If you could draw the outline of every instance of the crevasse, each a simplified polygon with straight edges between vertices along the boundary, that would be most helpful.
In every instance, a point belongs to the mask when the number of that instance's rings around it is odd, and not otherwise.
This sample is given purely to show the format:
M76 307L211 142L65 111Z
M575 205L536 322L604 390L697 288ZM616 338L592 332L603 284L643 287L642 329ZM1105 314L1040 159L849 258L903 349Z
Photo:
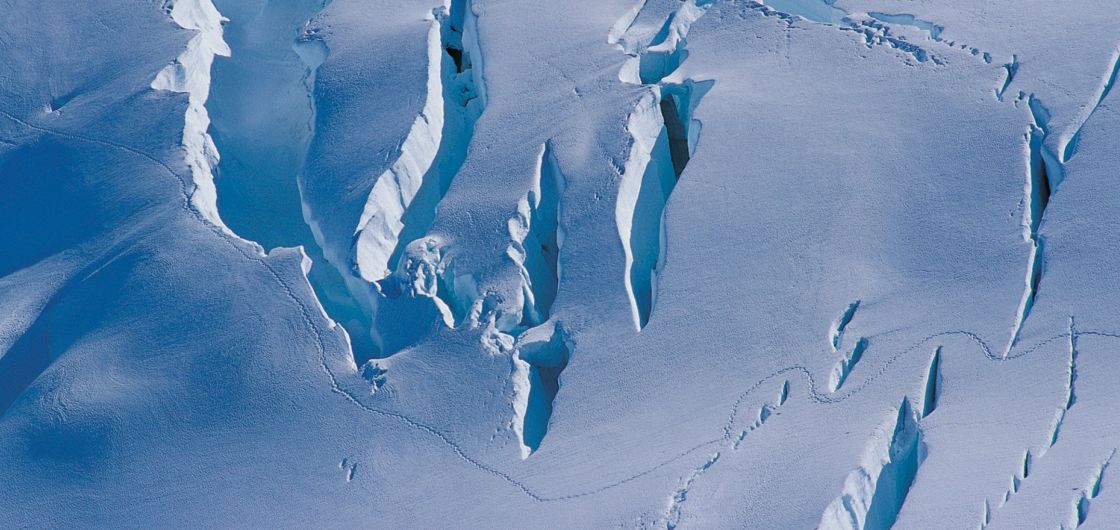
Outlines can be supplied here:
M399 158L378 178L368 197L355 232L354 262L361 277L368 282L378 282L395 270L397 261L408 243L422 236L434 219L436 206L446 192L464 160L475 122L485 107L485 92L475 16L468 0L456 0L432 10L428 38L428 68L427 91L424 107L414 121L402 145Z

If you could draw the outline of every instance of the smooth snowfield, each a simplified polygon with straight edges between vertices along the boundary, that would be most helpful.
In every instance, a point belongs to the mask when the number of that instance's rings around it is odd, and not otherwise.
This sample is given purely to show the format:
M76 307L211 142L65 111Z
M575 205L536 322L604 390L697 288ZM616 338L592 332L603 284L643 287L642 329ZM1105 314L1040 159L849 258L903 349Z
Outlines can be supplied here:
M569 2L290 0L180 0L157 2L0 0L0 393L0 527L789 528L1112 528L1120 521L1116 365L1120 231L1115 178L1120 126L1116 91L1120 14L1098 3L859 0L573 0Z

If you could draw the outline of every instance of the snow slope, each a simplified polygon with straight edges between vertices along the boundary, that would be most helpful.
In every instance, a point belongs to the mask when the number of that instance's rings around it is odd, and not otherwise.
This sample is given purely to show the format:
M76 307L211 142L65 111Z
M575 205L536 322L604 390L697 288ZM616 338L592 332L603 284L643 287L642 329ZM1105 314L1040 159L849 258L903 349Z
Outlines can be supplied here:
M1120 520L1120 484L1112 474L1120 427L1114 417L1118 250L1114 173L1120 116L1114 111L1120 16L1101 3L856 0L573 0L569 2L289 0L2 1L0 32L0 317L0 527L228 526L854 528L1111 528Z

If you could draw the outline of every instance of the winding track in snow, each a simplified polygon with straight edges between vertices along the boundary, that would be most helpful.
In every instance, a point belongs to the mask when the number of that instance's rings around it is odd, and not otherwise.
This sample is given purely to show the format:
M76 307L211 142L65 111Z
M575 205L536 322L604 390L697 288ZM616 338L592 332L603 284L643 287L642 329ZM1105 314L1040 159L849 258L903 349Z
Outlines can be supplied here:
M735 443L734 428L747 398L773 379L790 374L800 374L808 384L808 400L813 404L825 405L843 402L868 387L888 371L892 364L911 353L940 338L965 337L990 361L1001 363L1024 357L1055 341L1072 337L1093 336L1120 339L1120 333L1097 331L1071 331L1047 338L1027 349L1005 356L994 353L988 342L975 333L962 330L944 331L932 334L884 360L876 371L867 377L857 386L841 394L821 392L810 368L799 363L778 369L764 376L741 392L733 404L720 436L695 445L634 475L582 492L553 496L543 494L511 475L470 455L451 437L438 429L401 413L382 409L368 404L341 386L338 376L327 363L323 332L314 320L315 311L295 293L294 289L268 260L266 255L254 251L247 242L241 241L210 222L190 203L191 184L168 164L155 156L130 145L38 126L0 109L0 115L26 128L43 133L117 149L139 156L157 165L176 180L180 189L179 207L225 242L246 259L261 264L300 312L302 321L314 335L320 368L330 381L332 391L366 412L399 421L409 427L431 435L450 448L458 458L481 471L507 482L531 499L540 502L557 502L595 495L649 475L700 450L713 445L729 446Z
M944 331L930 335L884 360L877 371L863 380L861 384L839 395L820 391L810 368L801 364L791 365L774 371L758 380L740 394L732 405L728 420L722 428L721 436L698 444L674 456L633 475L590 490L558 496L544 495L506 472L485 463L467 453L456 441L438 429L403 414L371 406L343 388L337 376L326 361L326 348L321 331L314 321L312 309L296 295L293 289L266 258L246 248L247 244L236 241L234 237L209 222L189 204L190 187L186 180L167 164L149 153L128 145L38 126L0 110L1 115L27 128L44 133L122 150L144 158L156 164L177 181L180 188L179 206L247 259L262 265L300 311L302 319L314 336L321 368L330 381L332 390L357 407L367 412L399 421L410 427L434 436L447 446L461 459L477 469L507 482L535 501L542 502L557 502L595 495L641 478L709 446L720 444L727 446L734 442L733 428L747 398L769 381L787 374L802 374L808 385L808 397L811 403L823 405L841 403L866 388L887 372L893 363L938 338L957 336L969 339L988 360L999 363L1007 362L1024 357L1055 341L1071 337L1092 336L1120 339L1120 333L1097 331L1078 331L1062 333L1045 339L1031 347L1005 357L994 353L988 342L975 333L959 330Z

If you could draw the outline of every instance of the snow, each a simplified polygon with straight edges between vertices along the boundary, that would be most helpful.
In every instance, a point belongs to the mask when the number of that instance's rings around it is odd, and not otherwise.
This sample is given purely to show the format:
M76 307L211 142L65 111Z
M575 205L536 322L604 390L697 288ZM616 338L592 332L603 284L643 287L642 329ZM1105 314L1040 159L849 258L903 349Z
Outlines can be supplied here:
M1120 517L1116 461L1120 425L1114 417L1120 241L1116 200L1118 14L1097 2L857 0L574 0L570 2L287 0L184 0L144 3L7 0L0 37L0 379L0 527L251 526L786 528L1111 528Z
M207 131L210 124L209 116L204 106L211 88L211 65L215 56L229 56L230 50L222 37L221 16L210 0L178 0L172 2L171 17L180 27L197 32L174 62L164 68L152 81L151 88L155 90L166 90L188 94L189 104L184 120L183 147L186 152L185 157L190 167L195 187L191 197L192 205L210 222L224 228L217 209L217 194L210 171L218 162L217 150Z

